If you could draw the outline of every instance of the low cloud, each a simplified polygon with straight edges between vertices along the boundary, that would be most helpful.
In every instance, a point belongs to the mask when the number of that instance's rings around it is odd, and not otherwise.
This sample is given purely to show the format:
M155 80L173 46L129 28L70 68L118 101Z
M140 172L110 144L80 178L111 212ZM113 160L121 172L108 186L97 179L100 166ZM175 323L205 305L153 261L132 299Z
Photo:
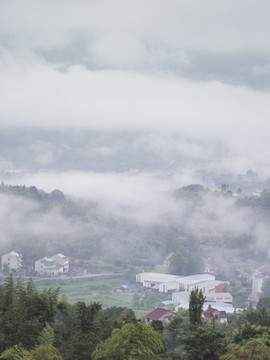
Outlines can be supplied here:
M198 201L193 202L185 198L176 198L172 196L173 191L186 183L188 177L168 178L162 178L154 174L137 172L121 174L113 173L91 173L73 172L61 173L43 172L15 178L14 183L29 185L33 184L49 192L56 188L63 190L68 198L80 203L87 212L91 224L90 229L85 221L78 218L66 218L57 207L52 209L45 213L39 211L39 207L35 202L13 198L1 197L0 220L2 225L0 234L3 241L14 235L18 235L18 228L25 237L49 237L49 243L57 243L61 238L66 237L65 246L73 246L74 241L79 241L82 247L84 242L94 241L101 244L109 239L111 251L116 254L129 253L133 245L142 241L146 242L144 246L154 247L153 237L157 228L166 236L172 237L171 241L178 241L182 236L186 236L191 242L197 241L211 252L212 246L222 248L225 254L232 249L238 250L242 243L245 248L245 254L263 254L265 248L269 247L269 224L262 219L256 218L256 209L237 206L235 197L227 198L217 193L207 193ZM154 250L158 256L162 255L163 248L159 251Z
M235 137L241 139L253 137L254 133L261 136L265 133L269 109L269 94L255 91L244 87L236 87L215 82L200 83L162 74L153 75L119 71L102 71L96 72L90 71L80 66L72 66L65 72L60 72L47 64L40 62L34 68L26 66L25 70L18 73L14 70L2 69L1 93L3 94L0 105L0 109L4 120L3 124L49 127L84 127L101 130L138 129L153 129L165 131L182 132L199 136L206 136L230 139Z

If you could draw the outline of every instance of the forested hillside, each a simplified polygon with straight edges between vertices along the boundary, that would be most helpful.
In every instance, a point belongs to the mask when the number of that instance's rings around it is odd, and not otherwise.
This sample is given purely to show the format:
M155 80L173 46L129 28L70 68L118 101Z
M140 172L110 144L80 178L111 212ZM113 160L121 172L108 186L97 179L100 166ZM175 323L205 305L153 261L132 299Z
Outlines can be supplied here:
M1 223L1 235L0 252L4 253L13 250L23 254L24 264L31 265L37 258L60 252L70 256L88 260L93 257L108 258L110 262L120 262L124 267L126 263L132 272L141 267L151 269L161 263L168 252L174 253L170 271L176 274L185 275L203 271L206 260L211 258L217 274L220 272L227 277L233 276L233 261L246 260L246 271L250 271L247 264L266 261L267 250L270 246L267 234L269 230L270 191L264 190L260 196L249 195L239 192L235 197L226 186L214 192L199 185L190 185L171 192L164 192L159 195L163 202L153 203L150 214L132 213L132 207L120 208L106 207L106 203L90 201L82 198L70 198L58 190L47 193L34 187L13 186L2 183L0 187L1 209L0 217ZM227 263L232 264L228 270ZM154 206L158 206L154 212Z

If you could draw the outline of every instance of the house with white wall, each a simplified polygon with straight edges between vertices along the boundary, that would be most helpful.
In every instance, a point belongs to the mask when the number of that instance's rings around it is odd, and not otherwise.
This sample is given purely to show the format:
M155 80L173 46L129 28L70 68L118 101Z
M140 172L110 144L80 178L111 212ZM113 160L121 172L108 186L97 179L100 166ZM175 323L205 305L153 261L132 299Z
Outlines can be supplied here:
M226 311L222 310L220 311L217 309L210 307L205 311L203 313L203 318L207 320L214 321L221 323L227 323L227 315Z
M58 254L51 257L46 257L39 259L35 261L35 271L41 275L55 276L64 273L68 272L69 268L69 261L67 257L62 254Z
M51 257L51 258L57 262L57 264L61 265L63 268L63 273L67 273L69 270L69 258L64 255L60 253L58 254L57 254Z
M14 251L11 251L11 252L2 256L1 257L1 267L3 272L5 268L8 268L10 271L15 270L13 271L18 271L21 269L22 265L22 255Z
M269 263L262 266L255 270L253 274L252 291L254 293L262 293L262 289L264 280L270 278L270 263Z
M51 258L47 257L44 257L35 261L35 271L41 275L49 275L47 276L53 275L53 276L58 274L59 272L57 268L57 262Z
M148 324L155 320L158 320L167 323L176 318L176 313L173 312L169 310L167 310L163 308L157 308L145 316L146 322Z

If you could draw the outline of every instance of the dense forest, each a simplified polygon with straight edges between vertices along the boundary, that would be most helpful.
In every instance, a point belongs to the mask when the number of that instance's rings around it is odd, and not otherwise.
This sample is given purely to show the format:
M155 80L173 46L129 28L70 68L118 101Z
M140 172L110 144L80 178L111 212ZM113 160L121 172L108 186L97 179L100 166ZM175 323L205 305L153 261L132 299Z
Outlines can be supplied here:
M149 325L145 325L143 319L136 319L134 312L130 308L114 307L105 309L98 303L87 304L83 302L69 303L64 295L59 298L59 289L48 288L42 291L38 291L31 279L25 285L20 278L15 283L11 274L0 287L0 358L8 360L30 359L37 360L92 360L162 359L179 360L204 360L269 359L270 329L270 305L269 298L261 298L257 308L249 308L241 314L231 314L228 319L228 323L222 324L202 319L202 307L204 300L202 293L197 290L191 292L189 310L179 310L176 317L168 323L163 323L159 320L153 321Z

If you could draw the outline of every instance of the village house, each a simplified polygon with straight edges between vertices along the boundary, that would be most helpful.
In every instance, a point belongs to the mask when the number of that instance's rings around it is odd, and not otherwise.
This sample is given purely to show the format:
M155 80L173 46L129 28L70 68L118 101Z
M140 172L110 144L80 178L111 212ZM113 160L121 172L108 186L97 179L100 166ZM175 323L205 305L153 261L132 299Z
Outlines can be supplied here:
M255 270L253 275L252 292L254 293L258 293L258 294L262 293L262 289L264 280L268 278L270 278L270 263L268 263Z
M57 275L58 273L57 265L56 261L51 258L47 257L45 257L35 261L35 271L41 275Z
M64 273L68 272L69 267L69 263L68 258L61 254L57 254L50 258L49 257L45 257L35 261L35 271L41 275L45 275L54 276Z
M163 308L158 308L156 309L145 316L146 322L147 324L152 322L154 320L159 320L164 322L168 322L175 318L176 318L176 314L173 312L169 310L167 310Z
M67 273L69 270L69 258L60 253L58 254L57 254L51 257L51 258L57 262L57 264L61 265L63 268L63 273Z
M265 280L270 278L270 262L255 270L253 274L252 285L252 292L248 297L248 302L247 300L248 305L257 306L258 303L263 290L263 284Z
M11 253L6 254L1 257L1 267L3 272L5 269L6 268L10 270L11 271L17 271L21 270L22 264L22 255L14 251L9 252Z
M215 321L221 323L227 323L227 315L226 311L220 311L214 308L210 307L205 311L203 313L203 318L207 320Z

